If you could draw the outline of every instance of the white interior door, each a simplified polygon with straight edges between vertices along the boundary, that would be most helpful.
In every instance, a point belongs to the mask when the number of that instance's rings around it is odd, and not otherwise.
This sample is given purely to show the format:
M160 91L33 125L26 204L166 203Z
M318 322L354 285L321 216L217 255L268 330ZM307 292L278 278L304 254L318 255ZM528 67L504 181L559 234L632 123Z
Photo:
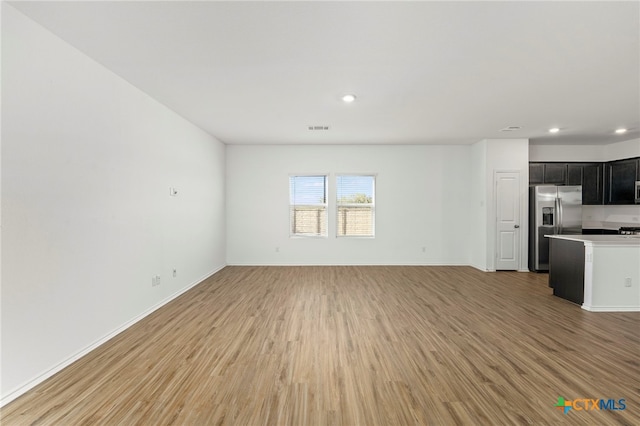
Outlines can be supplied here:
M497 222L496 231L496 270L519 270L521 229L520 226L520 176L519 172L496 172L495 177L496 199L496 218Z

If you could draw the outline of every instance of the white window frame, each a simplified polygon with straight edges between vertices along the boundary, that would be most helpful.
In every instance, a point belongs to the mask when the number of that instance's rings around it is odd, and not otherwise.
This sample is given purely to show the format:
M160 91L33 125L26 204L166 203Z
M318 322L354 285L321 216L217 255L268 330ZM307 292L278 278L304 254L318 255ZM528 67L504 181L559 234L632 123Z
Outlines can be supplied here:
M296 173L288 175L289 181L289 234L290 238L328 238L328 219L329 213L328 208L329 186L329 173ZM291 189L292 189L292 179L297 177L324 177L324 203L310 204L293 204ZM311 208L323 207L325 212L324 217L324 233L315 234L303 233L298 233L294 232L294 224L295 216L291 213L295 206L300 207L313 207Z
M336 228L335 230L337 238L358 238L371 239L375 238L376 232L376 216L375 212L376 200L376 187L377 173L338 173L335 177L335 185L336 189L335 196L336 205L335 208ZM338 196L338 179L343 176L354 176L371 177L373 181L372 186L371 204L355 203L340 203ZM364 206L370 206L371 210L371 218L372 222L371 227L371 235L340 235L340 221L339 216L341 207L361 207Z

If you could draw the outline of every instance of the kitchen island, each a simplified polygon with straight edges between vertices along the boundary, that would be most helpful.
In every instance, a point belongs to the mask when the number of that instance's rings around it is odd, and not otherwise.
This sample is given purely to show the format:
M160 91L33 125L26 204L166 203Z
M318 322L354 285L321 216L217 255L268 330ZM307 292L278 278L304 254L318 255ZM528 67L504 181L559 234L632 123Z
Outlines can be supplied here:
M612 312L619 311L640 311L640 235L547 235L550 240L549 265L549 285L553 290L554 295L582 305L583 309L590 311Z

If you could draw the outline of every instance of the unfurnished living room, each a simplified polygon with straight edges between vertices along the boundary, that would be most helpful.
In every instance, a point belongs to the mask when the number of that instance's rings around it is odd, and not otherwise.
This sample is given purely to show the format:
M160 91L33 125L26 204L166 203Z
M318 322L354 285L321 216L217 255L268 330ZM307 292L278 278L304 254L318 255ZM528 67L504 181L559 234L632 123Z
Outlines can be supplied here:
M0 424L5 425L347 425L640 424L640 2L604 2L116 1L2 1L1 8ZM575 187L576 210L560 195L542 202L533 194Z

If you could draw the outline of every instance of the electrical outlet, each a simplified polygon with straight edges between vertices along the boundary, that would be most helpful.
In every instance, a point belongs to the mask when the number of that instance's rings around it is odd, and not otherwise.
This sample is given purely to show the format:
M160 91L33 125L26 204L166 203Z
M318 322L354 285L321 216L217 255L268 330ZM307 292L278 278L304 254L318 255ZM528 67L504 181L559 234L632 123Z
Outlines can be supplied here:
M159 286L160 284L160 275L154 275L156 276L152 277L152 287Z
M626 277L628 278L625 278L624 282L624 286L627 287L631 287L632 285L632 281L630 277Z

